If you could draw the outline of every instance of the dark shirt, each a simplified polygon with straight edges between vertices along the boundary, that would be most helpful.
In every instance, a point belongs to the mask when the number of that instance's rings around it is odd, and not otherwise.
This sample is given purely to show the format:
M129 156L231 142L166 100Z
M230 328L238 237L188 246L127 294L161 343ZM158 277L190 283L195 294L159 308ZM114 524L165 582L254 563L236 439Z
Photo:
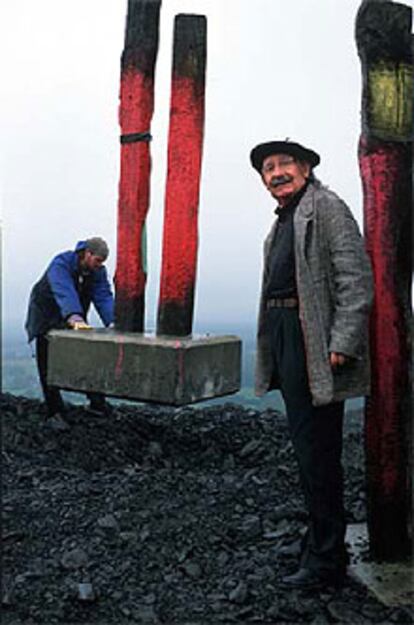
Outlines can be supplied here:
M296 207L306 191L307 183L294 197L289 204L284 207L278 207L275 212L278 216L278 221L271 245L265 269L265 295L266 299L273 298L288 298L297 296L295 272L294 233L294 216Z

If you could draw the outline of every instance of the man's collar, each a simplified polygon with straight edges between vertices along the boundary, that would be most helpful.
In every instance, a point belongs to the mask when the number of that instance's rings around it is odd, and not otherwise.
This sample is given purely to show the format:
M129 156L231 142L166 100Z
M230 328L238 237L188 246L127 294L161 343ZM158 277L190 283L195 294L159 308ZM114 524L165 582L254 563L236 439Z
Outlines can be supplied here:
M91 271L86 267L82 265L80 258L78 258L77 270L80 275L85 276L91 273Z

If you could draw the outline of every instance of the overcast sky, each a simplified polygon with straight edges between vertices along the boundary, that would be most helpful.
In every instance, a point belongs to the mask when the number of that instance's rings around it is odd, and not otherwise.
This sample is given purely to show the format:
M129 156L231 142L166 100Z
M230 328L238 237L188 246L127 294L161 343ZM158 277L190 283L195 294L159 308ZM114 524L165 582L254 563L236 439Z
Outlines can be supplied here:
M315 173L345 199L362 226L362 198L356 148L360 130L361 83L360 68L354 38L354 21L360 0L164 0L161 12L160 46L156 70L156 98L152 132L152 198L148 223L149 278L147 292L147 327L151 327L156 315L166 168L173 19L178 12L207 14L208 26L205 136L199 218L200 239L195 314L196 324L214 321L237 324L255 320L262 259L262 241L273 220L274 203L249 163L249 152L258 142L289 137L320 152L322 161ZM118 94L127 0L2 0L0 9L1 95L1 161L0 196L3 238L3 317L6 329L11 320L23 325L30 288L56 253L73 247L77 240L96 234L105 237L111 246L108 269L112 277L116 259L116 230L119 164Z

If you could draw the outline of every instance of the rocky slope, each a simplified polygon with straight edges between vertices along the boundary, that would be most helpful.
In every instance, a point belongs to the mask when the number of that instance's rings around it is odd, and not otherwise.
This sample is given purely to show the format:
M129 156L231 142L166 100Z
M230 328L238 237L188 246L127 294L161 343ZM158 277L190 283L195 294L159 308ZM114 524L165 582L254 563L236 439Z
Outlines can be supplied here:
M121 405L109 416L97 418L80 407L68 406L67 430L55 430L45 424L42 403L5 394L0 397L3 432L3 624L95 623L104 625L130 623L207 625L225 623L313 623L412 623L414 615L406 608L386 608L350 577L342 590L329 589L319 593L288 592L277 585L280 576L296 568L296 559L304 516L293 451L288 438L284 417L275 411L257 412L229 404L199 409ZM361 423L358 415L349 415L345 431L344 460L346 479L346 504L350 522L363 521L365 513Z

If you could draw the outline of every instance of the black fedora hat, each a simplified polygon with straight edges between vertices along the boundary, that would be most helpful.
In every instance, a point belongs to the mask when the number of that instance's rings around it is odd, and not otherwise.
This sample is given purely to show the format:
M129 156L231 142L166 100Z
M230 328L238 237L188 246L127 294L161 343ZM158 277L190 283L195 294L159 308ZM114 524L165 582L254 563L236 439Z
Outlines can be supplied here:
M315 152L295 142L292 142L287 139L283 141L271 141L257 145L250 153L250 158L252 166L260 173L262 168L263 160L271 155L278 154L288 154L301 161L304 161L310 164L312 168L317 166L320 162L320 156Z

